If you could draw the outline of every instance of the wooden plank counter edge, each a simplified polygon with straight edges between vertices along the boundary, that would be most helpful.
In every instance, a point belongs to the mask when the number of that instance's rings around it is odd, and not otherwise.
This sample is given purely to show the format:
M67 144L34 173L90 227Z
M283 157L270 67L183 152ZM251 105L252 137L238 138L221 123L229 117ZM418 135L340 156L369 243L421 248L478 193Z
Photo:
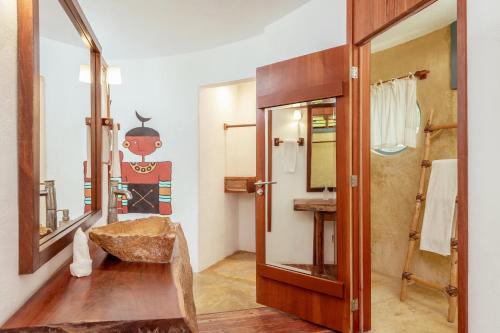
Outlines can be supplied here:
M178 255L171 264L155 264L123 262L106 253L93 243L89 242L93 264L93 272L89 277L77 278L71 276L69 268L70 260L49 279L4 325L0 332L70 332L78 328L78 332L114 332L143 327L145 329L165 329L169 332L197 332L196 316L192 294L192 273L186 242L180 226L178 232L177 250Z

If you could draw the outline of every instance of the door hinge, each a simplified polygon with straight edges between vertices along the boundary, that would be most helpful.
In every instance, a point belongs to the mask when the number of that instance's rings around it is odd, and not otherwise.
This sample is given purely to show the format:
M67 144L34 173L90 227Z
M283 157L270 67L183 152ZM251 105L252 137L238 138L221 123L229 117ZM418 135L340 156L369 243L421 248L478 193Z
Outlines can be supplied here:
M359 75L359 68L354 66L352 67L351 68L351 78L354 79L358 79Z
M354 312L359 310L359 300L356 298L351 301L351 311Z
M359 180L357 175L352 175L351 178L351 186L354 187L358 187Z

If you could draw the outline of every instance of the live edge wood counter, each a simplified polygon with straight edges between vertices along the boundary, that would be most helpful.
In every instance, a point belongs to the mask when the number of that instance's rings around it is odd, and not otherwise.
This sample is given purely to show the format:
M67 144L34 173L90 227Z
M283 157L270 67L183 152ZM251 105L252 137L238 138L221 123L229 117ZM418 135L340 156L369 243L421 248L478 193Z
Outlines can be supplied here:
M192 288L192 273L188 258L182 258L183 251L188 257L187 248L178 250L182 254L170 264L127 263L109 255L90 242L94 270L90 276L82 278L71 277L68 264L55 274L0 330L4 332L144 332L165 332L172 333L197 332L194 305L189 298L192 294L192 289L185 291L183 287Z

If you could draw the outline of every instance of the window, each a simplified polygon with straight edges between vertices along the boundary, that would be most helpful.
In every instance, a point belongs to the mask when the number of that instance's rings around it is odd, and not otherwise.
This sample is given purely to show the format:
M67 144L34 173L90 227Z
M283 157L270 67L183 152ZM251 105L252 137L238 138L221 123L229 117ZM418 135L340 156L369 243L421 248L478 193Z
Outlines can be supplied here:
M395 147L383 147L375 149L372 149L373 152L382 155L388 156L395 155L403 151L408 147L405 145L399 144L401 145L399 145ZM416 115L417 123L420 124L421 118L421 111L419 106L417 102L416 113ZM421 126L417 126L416 131L417 135Z

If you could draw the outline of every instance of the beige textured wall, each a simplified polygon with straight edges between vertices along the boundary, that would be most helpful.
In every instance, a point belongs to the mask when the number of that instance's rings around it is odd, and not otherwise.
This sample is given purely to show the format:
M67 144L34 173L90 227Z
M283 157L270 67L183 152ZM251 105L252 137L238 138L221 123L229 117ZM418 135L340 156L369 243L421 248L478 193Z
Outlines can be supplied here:
M401 45L376 53L372 55L372 82L400 76L418 70L427 69L431 71L427 79L418 82L418 100L422 113L417 149L408 148L403 152L393 156L382 156L372 152L371 156L372 208L372 264L373 270L397 277L401 276L408 243L409 226L413 215L420 171L419 165L422 157L424 135L422 129L429 116L430 110L434 109L434 124L447 123L456 121L456 91L450 90L450 28L446 27ZM414 271L423 277L438 282L447 282L449 275L449 258L427 252L417 251L414 260ZM447 130L432 142L431 159L456 158L456 130Z

